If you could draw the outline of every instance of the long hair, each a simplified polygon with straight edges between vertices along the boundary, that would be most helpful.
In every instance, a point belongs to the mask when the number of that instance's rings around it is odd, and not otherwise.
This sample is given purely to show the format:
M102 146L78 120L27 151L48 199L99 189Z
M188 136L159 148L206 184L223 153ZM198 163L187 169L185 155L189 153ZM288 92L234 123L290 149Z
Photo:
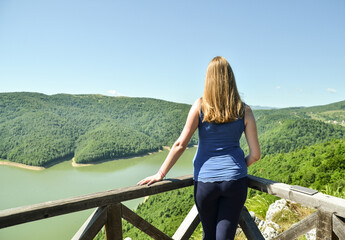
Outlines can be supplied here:
M206 74L204 91L202 101L202 111L204 115L202 122L208 121L207 122L223 123L230 122L243 117L244 111L244 104L241 100L236 84L234 75L230 65L227 60L223 57L216 57L209 63Z

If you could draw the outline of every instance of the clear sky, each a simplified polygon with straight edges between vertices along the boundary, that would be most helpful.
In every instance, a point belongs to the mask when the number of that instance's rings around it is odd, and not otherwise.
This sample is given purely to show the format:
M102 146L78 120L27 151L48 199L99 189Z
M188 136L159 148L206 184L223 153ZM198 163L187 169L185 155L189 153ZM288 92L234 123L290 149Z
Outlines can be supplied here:
M214 56L221 55L229 61L234 71L240 93L245 102L251 105L280 107L321 105L345 100L345 0L298 0L280 1L272 0L218 1L184 1L150 0L126 1L104 0L97 1L83 0L0 0L0 92L14 92L18 91L39 92L47 94L65 93L78 94L99 94L116 96L149 97L191 104L194 100L202 95L206 69L209 62Z

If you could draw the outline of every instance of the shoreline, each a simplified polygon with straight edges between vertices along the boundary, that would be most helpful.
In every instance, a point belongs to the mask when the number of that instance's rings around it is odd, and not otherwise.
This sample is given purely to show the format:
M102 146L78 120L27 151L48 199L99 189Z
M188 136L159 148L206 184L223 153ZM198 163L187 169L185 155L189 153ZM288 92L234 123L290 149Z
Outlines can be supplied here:
M85 164L77 163L76 164L75 159L73 156L72 161L72 166L75 167L82 167L95 165L96 164L88 163L90 164Z
M7 166L16 167L29 170L40 171L47 169L46 167L37 166L33 166L20 163L13 162L6 160L0 159L0 166L2 165ZM76 163L74 157L67 161L71 161L72 166L77 168L79 167L83 167L92 166L97 164L115 160L126 159L126 157L115 159L108 159L95 163L88 163L86 164ZM168 146L162 146L163 150L161 150L161 149L155 152L149 152L145 154L138 156L132 156L127 158L130 158L141 157L154 154L154 153L158 153L163 151L165 150L169 150L170 152L170 147ZM60 163L59 161L57 164Z
M35 166L27 165L20 163L12 162L4 160L0 160L0 165L15 167L16 167L29 170L40 171L45 170L46 168L39 166Z
M71 161L72 166L77 168L79 167L83 167L92 166L97 164L115 160L119 160L123 159L132 158L142 157L156 153L162 152L162 151L166 150L170 151L171 149L171 147L167 146L162 146L162 149L159 150L155 152L149 152L145 154L143 154L139 156L131 156L126 158L126 157L115 159L108 159L100 161L101 162L83 164L79 163L76 163L74 157L67 161ZM44 170L49 168L50 167L34 166L28 165L20 163L13 162L6 160L0 159L0 166L2 165L7 166L16 167L29 170L40 171ZM187 147L187 149L190 148L197 147L197 145L194 145L190 147ZM60 163L61 162L57 162L56 164Z

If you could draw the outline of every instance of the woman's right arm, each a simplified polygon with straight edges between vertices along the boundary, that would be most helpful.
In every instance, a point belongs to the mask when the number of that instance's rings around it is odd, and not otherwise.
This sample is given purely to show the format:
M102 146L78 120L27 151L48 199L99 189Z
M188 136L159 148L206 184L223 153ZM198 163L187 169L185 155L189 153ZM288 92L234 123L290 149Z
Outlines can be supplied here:
M246 105L245 110L245 134L248 146L249 146L249 154L245 158L247 165L248 166L249 166L259 160L261 154L260 149L257 132L256 122L252 111L250 107Z
M161 181L184 152L192 136L196 130L198 126L199 120L199 116L201 105L201 99L197 99L192 106L190 110L184 127L180 136L177 140L173 145L169 153L161 167L159 171L154 175L148 177L140 181L137 185L151 184L158 181Z

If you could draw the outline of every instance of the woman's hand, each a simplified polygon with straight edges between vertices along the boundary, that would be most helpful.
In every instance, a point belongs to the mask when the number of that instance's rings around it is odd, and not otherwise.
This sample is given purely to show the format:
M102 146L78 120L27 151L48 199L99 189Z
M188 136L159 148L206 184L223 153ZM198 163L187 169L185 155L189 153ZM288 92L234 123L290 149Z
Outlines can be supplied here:
M159 173L156 174L148 177L147 177L136 184L139 185L146 185L144 184L150 185L155 182L157 182L163 180L163 176Z

